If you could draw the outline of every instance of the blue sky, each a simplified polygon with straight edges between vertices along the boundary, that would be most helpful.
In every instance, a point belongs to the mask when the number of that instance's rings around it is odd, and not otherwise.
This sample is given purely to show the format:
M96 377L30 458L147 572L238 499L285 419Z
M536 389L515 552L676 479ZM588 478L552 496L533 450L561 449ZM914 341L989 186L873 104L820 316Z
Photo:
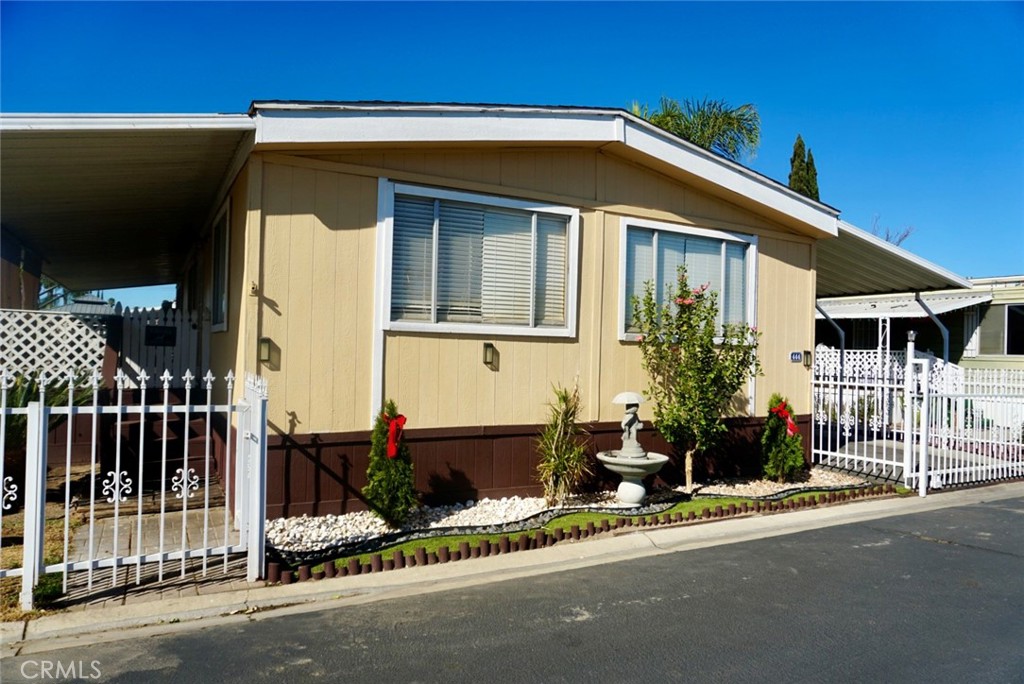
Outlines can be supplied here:
M634 99L654 105L660 96L725 99L733 104L754 103L762 117L762 144L750 167L785 183L794 136L801 134L815 155L822 201L841 210L843 219L862 227L916 228L904 247L964 276L1024 274L1024 3L673 3L669 2L457 3L378 2L250 3L78 3L12 2L0 1L0 109L6 112L244 112L253 99L445 101L627 107Z

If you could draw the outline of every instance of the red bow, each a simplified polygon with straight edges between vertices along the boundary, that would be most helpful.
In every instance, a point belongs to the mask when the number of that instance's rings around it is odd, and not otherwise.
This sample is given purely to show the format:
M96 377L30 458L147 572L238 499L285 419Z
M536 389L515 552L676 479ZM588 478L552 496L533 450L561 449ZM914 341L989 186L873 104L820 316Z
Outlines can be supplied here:
M793 436L798 434L798 429L787 410L785 401L780 403L780 404L770 410L770 412L776 415L782 420L786 421L787 436Z
M394 418L390 418L384 414L382 417L388 424L388 431L387 458L394 458L398 455L399 443L406 421L406 416L399 414Z

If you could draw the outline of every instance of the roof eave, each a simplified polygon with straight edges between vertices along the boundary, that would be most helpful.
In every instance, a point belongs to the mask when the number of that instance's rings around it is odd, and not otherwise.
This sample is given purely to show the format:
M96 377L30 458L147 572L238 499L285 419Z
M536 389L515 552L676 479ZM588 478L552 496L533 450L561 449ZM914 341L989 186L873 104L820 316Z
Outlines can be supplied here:
M830 237L838 234L838 210L805 197L778 182L661 129L625 111L617 109L492 105L379 103L295 103L275 101L253 103L249 111L257 123L256 145L349 143L396 144L487 142L492 143L563 143L620 144L721 188L724 194L759 208L770 215L779 215L813 237ZM528 124L509 126L509 119Z
M47 114L6 114L0 113L0 131L104 131L202 129L247 131L256 129L255 122L246 114Z

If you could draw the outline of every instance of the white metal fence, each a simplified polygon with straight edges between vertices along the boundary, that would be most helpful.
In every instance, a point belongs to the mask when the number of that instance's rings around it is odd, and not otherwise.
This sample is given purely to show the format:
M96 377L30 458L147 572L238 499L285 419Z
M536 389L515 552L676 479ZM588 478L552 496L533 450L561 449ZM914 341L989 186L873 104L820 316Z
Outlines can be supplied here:
M2 370L0 376L0 522L23 524L21 565L1 553L0 579L21 577L21 606L31 609L34 588L43 574L62 573L65 593L73 579L90 591L127 581L142 582L143 568L155 564L157 581L170 573L185 575L187 563L199 564L204 575L219 564L226 572L230 555L247 553L247 576L250 581L262 576L264 561L266 426L266 380L247 374L242 401L233 402L235 378L230 373L218 383L211 373L198 380L188 371L180 378L185 389L173 391L170 373L165 372L151 389L145 371L134 379L138 389L131 390L125 373L117 373L115 399L104 406L98 372L87 379L74 373L31 379ZM56 526L60 527L61 553L44 552L44 536ZM85 453L76 453L75 435L84 436ZM63 443L54 444L54 436L64 434Z
M852 363L839 366L837 351L818 349L814 371L812 451L815 462L901 482L924 495L929 488L989 481L1024 476L1024 372L1011 370L992 371L961 368L915 352L911 343L907 351L886 355L872 351L852 354Z

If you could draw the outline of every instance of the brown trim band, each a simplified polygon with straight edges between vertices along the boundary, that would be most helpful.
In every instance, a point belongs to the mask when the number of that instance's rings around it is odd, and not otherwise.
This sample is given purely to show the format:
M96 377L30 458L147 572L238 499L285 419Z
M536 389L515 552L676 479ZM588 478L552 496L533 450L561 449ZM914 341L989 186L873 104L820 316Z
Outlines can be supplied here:
M536 441L541 425L505 425L464 427L409 429L404 436L411 449L416 476L416 487L425 503L432 505L485 498L540 495L543 491L535 476L537 466ZM368 508L360 492L366 483L371 431L290 435L272 434L268 436L267 518L301 515L339 514ZM764 418L727 418L729 429L718 452L696 458L695 475L701 479L759 474L760 470L759 437ZM645 449L670 455L670 464L654 481L672 487L682 483L682 467L672 449L655 431L641 433L640 440ZM594 452L619 447L622 430L618 422L597 422L585 425ZM614 488L618 479L595 464L594 472L586 486L592 490ZM809 457L810 415L796 417L805 441L805 455Z

